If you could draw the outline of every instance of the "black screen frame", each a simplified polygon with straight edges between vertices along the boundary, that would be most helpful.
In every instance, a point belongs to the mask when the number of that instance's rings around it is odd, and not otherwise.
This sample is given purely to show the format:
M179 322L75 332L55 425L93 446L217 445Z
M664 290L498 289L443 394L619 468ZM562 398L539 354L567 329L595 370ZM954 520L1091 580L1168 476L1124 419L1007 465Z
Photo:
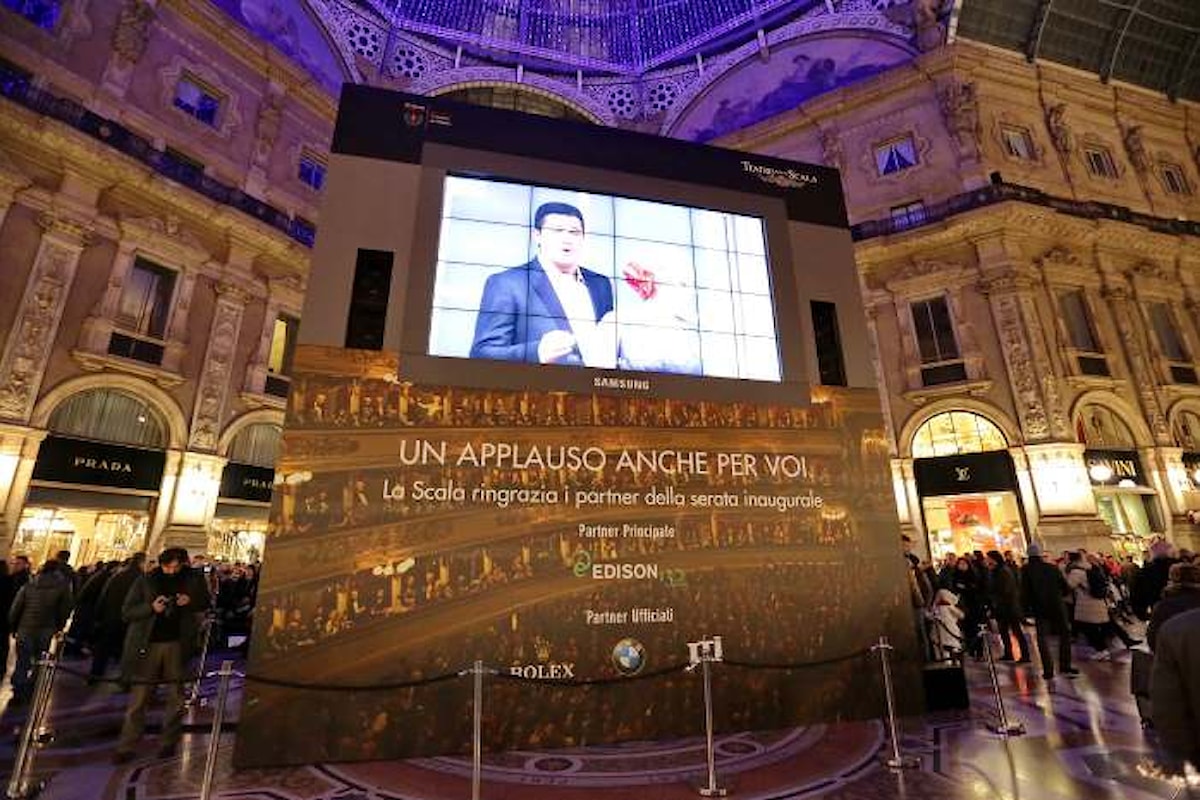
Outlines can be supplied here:
M808 405L811 397L803 349L798 298L789 235L787 206L781 197L683 183L661 178L426 142L422 154L412 252L408 254L408 276L399 346L400 380L484 388L592 393L728 402L745 401ZM579 191L752 216L763 220L781 381L689 375L428 355L446 179L451 175L571 191Z

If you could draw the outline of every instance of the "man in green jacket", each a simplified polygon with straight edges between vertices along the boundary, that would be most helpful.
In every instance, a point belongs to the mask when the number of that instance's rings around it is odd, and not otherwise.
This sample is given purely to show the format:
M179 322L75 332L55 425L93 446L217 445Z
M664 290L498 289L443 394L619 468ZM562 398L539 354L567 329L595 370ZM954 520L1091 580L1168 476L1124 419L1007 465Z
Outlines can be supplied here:
M144 730L146 708L154 692L153 682L163 682L166 695L163 730L158 757L167 758L175 754L183 729L185 667L196 653L203 614L210 606L210 598L203 575L191 570L187 551L182 548L168 548L160 554L158 567L135 581L123 603L123 619L128 624L122 657L122 673L124 680L132 684L131 695L114 761L122 764L134 758L133 750Z

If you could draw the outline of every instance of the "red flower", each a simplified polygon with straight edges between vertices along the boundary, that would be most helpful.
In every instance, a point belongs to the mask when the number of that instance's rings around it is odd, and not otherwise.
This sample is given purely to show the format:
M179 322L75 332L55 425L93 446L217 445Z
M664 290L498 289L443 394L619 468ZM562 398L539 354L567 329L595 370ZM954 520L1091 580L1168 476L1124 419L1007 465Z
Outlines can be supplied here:
M653 271L640 265L636 262L631 261L626 264L623 270L625 280L644 301L653 297L656 293L657 288L655 275Z

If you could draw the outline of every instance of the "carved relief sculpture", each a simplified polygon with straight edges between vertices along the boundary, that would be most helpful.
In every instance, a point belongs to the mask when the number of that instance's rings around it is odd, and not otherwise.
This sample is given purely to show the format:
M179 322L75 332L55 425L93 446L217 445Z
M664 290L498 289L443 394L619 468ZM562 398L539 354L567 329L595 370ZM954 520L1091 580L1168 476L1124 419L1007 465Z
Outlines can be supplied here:
M1056 151L1064 157L1069 156L1073 149L1074 143L1072 132L1066 120L1066 103L1059 103L1048 108L1046 112L1046 124L1053 145Z
M65 303L82 251L85 231L76 224L44 216L39 222L46 229L17 314L0 362L0 418L28 422L47 363Z
M845 158L841 142L836 132L829 130L821 130L820 135L820 142L822 153L822 161L827 166L842 170Z
M1125 148L1131 163L1140 174L1145 174L1150 168L1150 158L1144 142L1142 125L1126 127L1123 134Z
M944 123L954 138L960 153L965 156L977 156L980 149L982 136L976 84L972 82L955 82L939 90L939 104Z
M260 107L256 124L253 160L255 166L265 169L267 165L281 126L284 97L283 93L276 88L272 86L264 96Z
M912 0L911 5L918 48L923 52L927 52L940 46L943 41L943 30L938 18L942 4L942 0Z
M189 442L190 448L212 452L216 450L228 391L232 364L244 310L246 295L233 287L223 286L218 288L219 295L198 387Z
M111 39L111 54L102 79L102 86L115 97L123 97L128 88L135 67L144 53L156 13L154 6L145 0L124 0Z
M136 64L144 52L149 36L150 26L156 15L154 7L144 0L125 0L118 17L112 38L112 50L114 57L131 65Z
M1046 439L1050 434L1050 429L1028 341L1025 333L1020 304L1015 294L1007 293L999 296L991 295L991 301L1003 354L1007 365L1025 435L1028 440Z
M1104 294L1111 305L1119 333L1124 344L1135 383L1152 432L1156 440L1163 443L1170 442L1170 431L1156 393L1156 381L1149 367L1149 355L1144 347L1138 331L1134 326L1133 319L1141 317L1131 302L1127 288L1112 285L1104 290Z

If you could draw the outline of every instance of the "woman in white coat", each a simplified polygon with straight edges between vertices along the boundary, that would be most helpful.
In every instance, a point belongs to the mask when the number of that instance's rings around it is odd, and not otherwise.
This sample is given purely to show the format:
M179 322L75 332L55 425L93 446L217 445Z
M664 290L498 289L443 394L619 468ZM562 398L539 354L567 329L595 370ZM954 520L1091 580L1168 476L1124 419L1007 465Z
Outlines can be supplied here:
M1089 569L1098 566L1090 561L1090 556L1076 552L1071 554L1066 573L1067 582L1075 596L1074 619L1088 643L1095 651L1092 660L1109 660L1116 649L1108 645L1113 637L1120 638L1126 647L1130 648L1140 643L1112 621L1107 597L1095 597L1090 588L1088 574Z

